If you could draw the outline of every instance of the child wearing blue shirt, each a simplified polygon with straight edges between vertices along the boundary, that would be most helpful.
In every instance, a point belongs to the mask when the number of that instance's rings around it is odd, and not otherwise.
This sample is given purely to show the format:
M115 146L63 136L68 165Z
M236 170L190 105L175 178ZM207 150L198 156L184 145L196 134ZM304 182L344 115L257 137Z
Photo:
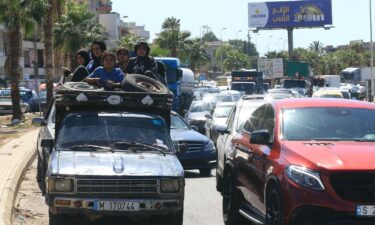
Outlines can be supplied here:
M113 90L115 85L116 86L120 85L124 78L124 74L121 69L117 68L115 68L116 58L114 54L110 52L105 52L102 59L103 61L103 66L101 66L97 68L86 78L86 82L90 84L95 84L103 87L107 90Z

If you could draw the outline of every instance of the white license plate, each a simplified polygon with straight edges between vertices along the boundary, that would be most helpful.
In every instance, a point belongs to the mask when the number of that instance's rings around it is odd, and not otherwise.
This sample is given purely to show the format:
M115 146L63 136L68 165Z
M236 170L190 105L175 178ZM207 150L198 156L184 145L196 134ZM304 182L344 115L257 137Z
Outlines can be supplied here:
M96 201L98 202L94 202L94 210L101 211L139 211L139 203L137 202L132 202L114 201Z
M375 205L359 205L358 207L357 205L356 214L358 216L374 216L375 218Z

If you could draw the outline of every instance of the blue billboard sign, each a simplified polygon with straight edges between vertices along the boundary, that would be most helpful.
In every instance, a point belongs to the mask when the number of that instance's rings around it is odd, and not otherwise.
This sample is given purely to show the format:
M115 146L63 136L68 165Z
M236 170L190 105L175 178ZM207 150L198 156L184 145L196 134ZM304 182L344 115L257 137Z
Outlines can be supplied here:
M332 24L332 7L331 0L307 0L303 1L294 1L274 2L252 3L248 3L249 24L249 28L266 29L280 28L297 27L321 27Z

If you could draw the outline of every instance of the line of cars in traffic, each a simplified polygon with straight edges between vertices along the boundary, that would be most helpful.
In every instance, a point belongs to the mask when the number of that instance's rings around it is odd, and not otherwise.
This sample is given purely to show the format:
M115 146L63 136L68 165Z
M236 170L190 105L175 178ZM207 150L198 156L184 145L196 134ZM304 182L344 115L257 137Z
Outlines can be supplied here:
M320 90L328 93L327 97L317 95L310 99L292 90L277 88L271 89L264 95L243 96L236 102L221 102L213 105L201 100L192 103L191 112L186 112L186 119L191 125L204 127L199 130L214 141L217 151L216 188L222 194L223 218L226 225L264 224L269 225L314 225L337 224L373 224L375 220L375 154L374 150L375 136L375 103L343 99L345 89L333 90ZM340 99L330 95L332 91L339 91L341 95ZM202 111L194 118L190 115ZM202 107L196 111L197 106Z

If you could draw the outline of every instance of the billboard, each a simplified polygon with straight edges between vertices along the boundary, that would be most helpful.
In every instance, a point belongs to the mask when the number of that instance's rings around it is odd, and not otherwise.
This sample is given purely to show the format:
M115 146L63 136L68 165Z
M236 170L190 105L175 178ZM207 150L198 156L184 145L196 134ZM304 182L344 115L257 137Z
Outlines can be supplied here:
M263 73L263 79L267 79L282 78L284 75L284 68L283 59L279 58L275 59L259 59L258 62L258 71Z
M304 1L294 1L274 2L252 3L248 3L248 16L249 28L266 29L280 28L297 27L321 27L325 25L332 25L332 7L331 0L306 0Z

